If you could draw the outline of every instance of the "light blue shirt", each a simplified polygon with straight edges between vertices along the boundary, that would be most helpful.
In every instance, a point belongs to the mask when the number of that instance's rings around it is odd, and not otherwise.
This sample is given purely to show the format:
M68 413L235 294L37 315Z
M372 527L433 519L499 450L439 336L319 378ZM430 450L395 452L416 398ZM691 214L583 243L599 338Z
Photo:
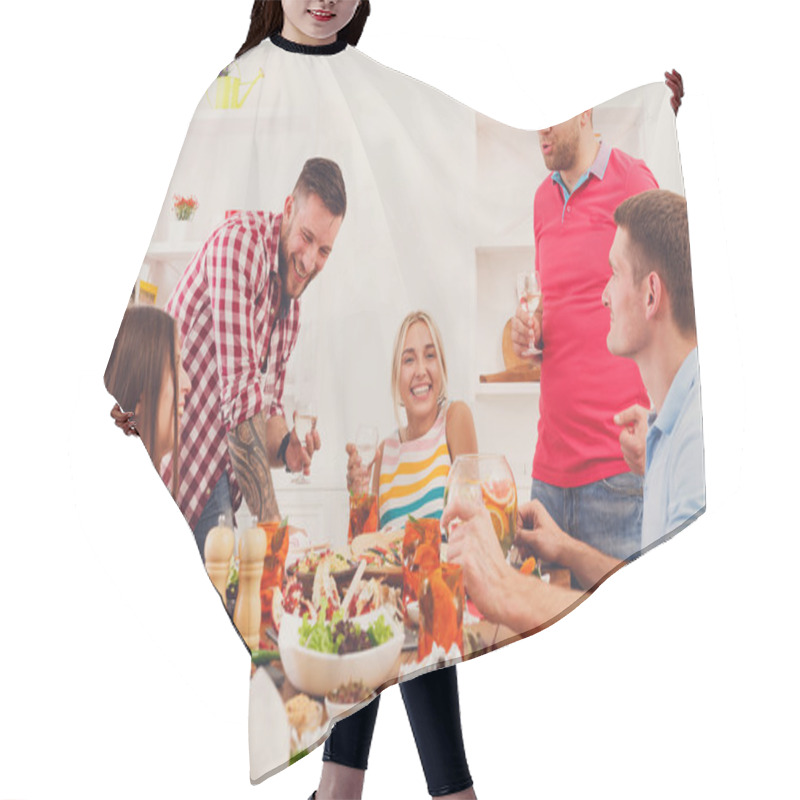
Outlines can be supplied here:
M696 347L688 354L673 380L660 412L651 414L646 444L646 459L642 537L642 550L679 530L705 511L704 449L703 442L700 383L698 356Z
M597 154L593 163L577 180L571 192L568 189L559 171L553 172L551 176L552 181L561 187L563 201L562 216L562 221L570 198L580 186L587 182L592 175L602 182L611 154L612 150L611 146L601 141Z

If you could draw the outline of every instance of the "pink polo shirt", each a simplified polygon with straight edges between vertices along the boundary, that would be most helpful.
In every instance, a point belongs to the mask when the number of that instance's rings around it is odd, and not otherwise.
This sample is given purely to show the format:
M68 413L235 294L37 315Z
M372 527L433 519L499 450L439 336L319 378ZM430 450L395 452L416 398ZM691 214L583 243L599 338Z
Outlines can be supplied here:
M538 188L534 202L534 225L536 260L543 300L543 350L538 437L533 464L533 478L564 488L580 486L628 471L619 446L619 429L612 420L615 414L636 402L649 408L649 401L634 361L609 354L606 344L610 317L600 298L611 273L608 257L616 229L612 213L625 198L659 186L645 163L603 143L592 166L565 200L566 192L558 173L551 174Z

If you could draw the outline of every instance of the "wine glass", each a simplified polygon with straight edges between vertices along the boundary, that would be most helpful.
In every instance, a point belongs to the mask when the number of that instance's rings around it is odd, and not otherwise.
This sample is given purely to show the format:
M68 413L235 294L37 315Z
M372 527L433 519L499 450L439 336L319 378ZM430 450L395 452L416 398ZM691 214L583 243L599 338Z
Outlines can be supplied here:
M306 389L298 390L295 400L294 422L295 430L301 445L305 448L306 437L315 429L317 420L315 409L315 405L310 391ZM293 478L293 482L299 484L306 484L311 483L302 470Z
M529 323L532 327L535 312L538 307L540 298L540 290L536 273L532 271L517 273L517 296L518 302L525 305L527 311ZM522 354L526 356L533 356L537 351L532 340L530 345Z
M518 554L513 544L516 536L517 514L517 495L514 477L508 462L502 455L476 454L458 456L451 466L446 484L444 501L445 507L456 498L472 506L484 506L488 511L503 554L512 565L516 563ZM459 520L453 520L449 527L457 524Z
M361 483L357 488L365 492L369 490L369 480L370 470L377 454L378 440L378 427L370 425L359 425L356 432L355 441L355 445L361 461L363 472Z

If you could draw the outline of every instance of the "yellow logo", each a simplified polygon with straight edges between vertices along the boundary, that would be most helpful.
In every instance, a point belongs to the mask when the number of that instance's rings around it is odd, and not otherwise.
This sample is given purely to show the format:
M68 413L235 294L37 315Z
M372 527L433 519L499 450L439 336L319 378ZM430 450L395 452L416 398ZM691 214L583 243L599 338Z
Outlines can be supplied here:
M240 76L231 75L224 71L217 79L214 85L206 95L210 105L214 108L223 110L230 109L238 109L242 107L253 88L260 79L265 76L261 68L254 79L248 82L243 82Z

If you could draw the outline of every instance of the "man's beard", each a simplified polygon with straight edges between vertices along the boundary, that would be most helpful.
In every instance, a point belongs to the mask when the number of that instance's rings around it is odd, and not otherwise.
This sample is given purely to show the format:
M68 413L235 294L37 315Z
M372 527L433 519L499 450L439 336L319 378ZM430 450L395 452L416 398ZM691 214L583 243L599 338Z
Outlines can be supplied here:
M281 281L283 290L285 290L288 276L288 260L285 251L285 241L281 230L281 236L280 234L277 251L278 261L278 271Z
M281 283L281 296L280 305L281 313L286 311L294 298L288 294L287 289L289 262L285 250L285 241L282 234L279 239L277 251L278 261L278 273Z
M564 139L557 143L553 143L553 147L552 151L549 155L544 157L546 168L552 171L567 171L571 169L575 166L577 160L579 148L579 137L577 131L574 136Z

